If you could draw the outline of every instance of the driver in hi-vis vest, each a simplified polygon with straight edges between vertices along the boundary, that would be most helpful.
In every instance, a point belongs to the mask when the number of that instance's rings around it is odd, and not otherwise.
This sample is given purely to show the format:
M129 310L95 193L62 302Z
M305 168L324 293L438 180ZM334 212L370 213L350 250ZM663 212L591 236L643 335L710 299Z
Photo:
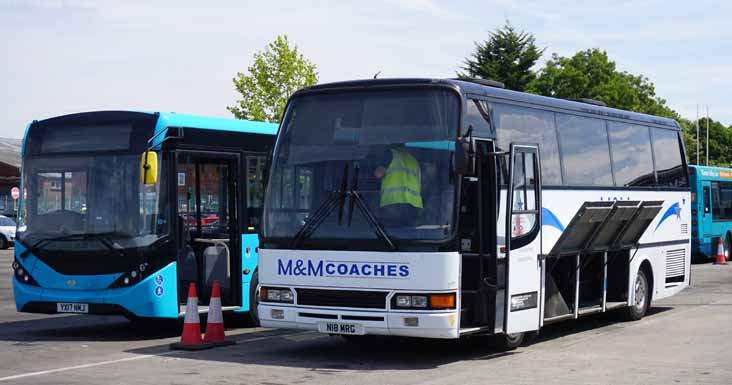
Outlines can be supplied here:
M423 208L421 192L421 171L419 163L403 146L396 148L390 148L391 156L391 161L387 168L380 166L374 172L375 177L381 179L380 198L380 206L385 214L381 218L386 222L395 222L403 224L416 218L417 211Z

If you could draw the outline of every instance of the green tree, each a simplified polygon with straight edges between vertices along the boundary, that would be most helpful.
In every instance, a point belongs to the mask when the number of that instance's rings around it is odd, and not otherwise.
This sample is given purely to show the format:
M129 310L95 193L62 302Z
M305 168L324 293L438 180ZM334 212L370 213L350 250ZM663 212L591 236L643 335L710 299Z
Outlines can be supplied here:
M462 78L475 77L503 82L508 89L523 91L535 77L535 73L531 70L545 50L536 47L534 35L523 31L517 32L508 21L503 27L489 34L489 39L481 43L475 42L475 52L469 57L465 59L464 72L456 74Z
M709 164L713 166L728 167L732 167L732 154L728 149L732 147L732 126L728 127L717 121L709 118ZM696 126L694 121L686 121L685 123L681 123L684 134L685 144L687 151L689 164L696 164ZM706 164L706 142L707 122L707 118L699 118L699 142L700 164Z
M610 60L606 52L595 48L577 52L573 57L562 57L555 53L539 72L535 80L528 86L527 91L543 95L567 99L591 98L602 101L611 107L673 118L678 118L678 114L666 106L666 101L655 94L655 86L648 78L642 75L636 75L616 70L616 63Z
M315 65L298 52L297 46L291 47L286 35L281 35L268 45L265 50L255 53L253 64L247 68L248 74L238 72L233 79L234 86L241 96L234 106L227 106L227 108L236 118L241 119L272 122L279 122L283 113L288 98L298 89L316 84L318 79Z

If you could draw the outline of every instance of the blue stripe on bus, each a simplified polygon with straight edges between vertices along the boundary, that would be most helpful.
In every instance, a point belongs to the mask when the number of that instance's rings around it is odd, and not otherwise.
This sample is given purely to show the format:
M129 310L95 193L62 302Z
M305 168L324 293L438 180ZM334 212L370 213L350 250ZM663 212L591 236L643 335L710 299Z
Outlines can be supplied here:
M546 208L542 207L542 226L548 226L556 228L562 232L566 229L564 226L554 213L550 210Z
M666 210L655 228L654 233L660 226L664 221L673 215L678 215L678 214L680 210L679 203L675 203Z

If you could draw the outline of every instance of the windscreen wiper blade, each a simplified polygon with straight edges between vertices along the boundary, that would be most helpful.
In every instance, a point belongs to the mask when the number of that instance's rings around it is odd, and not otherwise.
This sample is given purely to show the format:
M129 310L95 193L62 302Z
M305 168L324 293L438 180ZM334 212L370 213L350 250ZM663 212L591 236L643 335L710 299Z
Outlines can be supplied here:
M354 166L354 173L351 192L350 192L348 224L351 224L354 203L356 205L367 220L378 237L384 241L391 251L396 251L397 247L382 225L378 221L373 213L361 195L358 190L358 178L359 168L357 162Z
M341 182L340 190L332 191L328 197L315 211L311 217L307 219L305 223L295 235L291 244L291 248L297 248L303 240L308 239L318 227L338 205L340 206L339 219L339 224L341 220L343 209L343 202L345 201L348 166L346 165Z

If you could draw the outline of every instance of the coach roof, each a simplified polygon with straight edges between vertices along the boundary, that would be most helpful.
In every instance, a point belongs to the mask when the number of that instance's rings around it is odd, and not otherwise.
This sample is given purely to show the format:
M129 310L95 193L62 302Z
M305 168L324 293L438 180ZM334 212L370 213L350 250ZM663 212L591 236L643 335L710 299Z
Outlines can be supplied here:
M389 78L387 79L368 79L329 83L316 85L299 90L295 95L304 94L312 92L333 91L344 89L365 89L398 86L428 86L441 85L451 87L465 95L476 95L519 102L541 107L565 110L591 114L620 119L625 119L647 124L659 125L678 130L680 125L673 119L596 105L575 101L543 96L488 86L472 82L468 80L448 79L413 78Z

